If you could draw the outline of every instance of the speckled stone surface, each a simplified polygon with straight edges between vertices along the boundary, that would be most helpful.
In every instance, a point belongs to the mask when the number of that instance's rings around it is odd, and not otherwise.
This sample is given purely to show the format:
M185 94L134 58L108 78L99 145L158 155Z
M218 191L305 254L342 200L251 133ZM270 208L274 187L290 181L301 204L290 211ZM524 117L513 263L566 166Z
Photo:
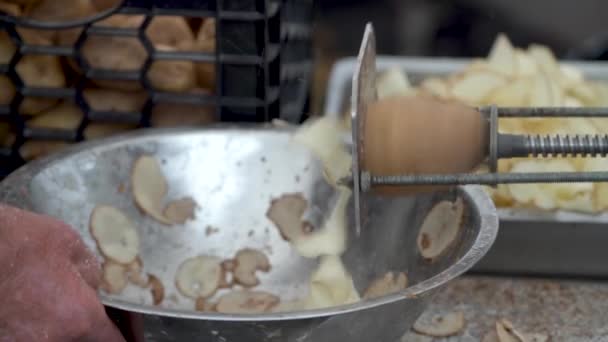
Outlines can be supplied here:
M490 277L461 277L436 296L430 307L420 319L427 320L434 316L454 311L463 311L466 318L466 326L460 334L447 338L431 338L411 332L403 337L402 342L440 341L444 342L467 341L479 341L494 328L496 320L503 318L512 322L517 330L527 333L540 333L547 334L551 342L561 341L608 342L608 282L597 282Z

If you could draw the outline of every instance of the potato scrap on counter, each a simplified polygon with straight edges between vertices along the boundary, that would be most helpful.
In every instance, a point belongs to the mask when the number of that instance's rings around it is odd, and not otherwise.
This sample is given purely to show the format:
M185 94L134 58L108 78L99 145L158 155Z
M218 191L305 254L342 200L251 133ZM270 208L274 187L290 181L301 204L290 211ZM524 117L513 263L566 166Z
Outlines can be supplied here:
M472 106L494 105L515 107L546 106L594 107L608 105L608 83L586 79L581 70L567 63L559 63L549 48L534 43L526 49L514 47L505 35L499 34L487 58L474 60L460 71L445 77L430 77L413 86L405 73L398 69L389 69L378 76L378 97L431 95L443 99L457 100ZM543 210L564 210L589 213L598 213L608 208L608 194L603 183L566 185L558 184L546 184L530 187L526 185L512 184L486 189L499 207L531 207ZM608 133L608 118L577 118L563 119L541 118L500 118L499 129L502 133L539 135L554 134L587 134ZM535 159L521 158L499 161L499 172L544 171L564 172L569 171L608 171L608 165L594 167L578 158L554 158Z
M420 319L413 325L412 329L417 333L433 337L447 337L459 334L465 327L466 323L463 311L456 311L458 312L453 312L442 315L437 315L433 317L428 321Z
M545 342L549 340L549 336L545 334L541 333L523 333L519 331L514 327L513 323L506 319L501 319L495 322L495 328L489 332L482 338L482 342Z

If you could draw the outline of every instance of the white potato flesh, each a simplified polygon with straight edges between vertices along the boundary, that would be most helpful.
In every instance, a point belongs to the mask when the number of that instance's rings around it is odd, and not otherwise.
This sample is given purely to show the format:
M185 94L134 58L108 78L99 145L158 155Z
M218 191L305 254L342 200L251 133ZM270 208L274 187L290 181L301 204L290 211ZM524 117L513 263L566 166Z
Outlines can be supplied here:
M495 40L488 57L488 64L491 70L495 71L506 76L509 76L515 74L517 67L517 61L514 48L506 35L500 34Z
M473 105L483 103L484 101L491 93L495 89L507 83L507 80L501 75L497 73L489 71L473 71L466 73L454 81L451 88L451 94L454 98L462 101L467 104Z
M409 81L405 72L397 68L392 68L382 73L379 77L377 81L377 93L378 99L381 99L397 95L407 95L413 89Z
M309 234L303 234L296 240L292 241L292 245L300 255L309 258L313 258L324 255L341 255L346 249L347 242L346 211L351 192L348 188L340 187L340 195L329 218L324 222L322 227Z

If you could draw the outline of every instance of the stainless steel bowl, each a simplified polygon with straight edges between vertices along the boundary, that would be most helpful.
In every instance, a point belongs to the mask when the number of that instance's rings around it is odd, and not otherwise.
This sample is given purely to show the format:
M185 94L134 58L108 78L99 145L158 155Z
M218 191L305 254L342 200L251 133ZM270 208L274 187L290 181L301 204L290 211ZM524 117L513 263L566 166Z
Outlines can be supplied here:
M265 215L270 199L287 192L302 192L309 197L312 186L321 176L321 166L305 148L290 142L293 129L261 126L249 128L224 126L200 130L177 129L140 131L103 140L79 144L61 153L31 163L16 171L0 184L0 200L16 206L60 218L77 229L90 248L97 251L89 232L88 223L92 208L99 203L112 203L136 220L142 242L141 253L145 271L157 275L165 285L165 299L161 306L153 306L148 291L130 287L121 295L101 295L104 305L124 319L119 323L130 328L124 331L132 340L161 341L273 342L396 341L407 331L422 312L433 294L448 282L472 267L490 248L496 236L498 221L493 203L481 189L475 186L465 186L452 191L413 197L371 198L368 220L359 238L350 233L348 249L342 257L361 293L374 279L389 271L406 271L411 284L406 290L373 300L321 310L253 315L230 315L195 311L193 302L179 295L174 286L175 271L180 262L199 253L208 253L230 258L239 248L250 247L265 250L273 266L271 273L261 275L261 289L292 298L307 292L308 277L317 261L300 257L281 236ZM152 154L162 161L162 167L170 185L169 197L192 196L200 206L194 221L178 227L163 227L141 214L130 197L129 174L134 159L143 153ZM461 196L467 205L465 226L448 252L432 263L420 258L416 246L416 238L421 222L435 202ZM219 229L216 234L208 236L205 229L210 226Z

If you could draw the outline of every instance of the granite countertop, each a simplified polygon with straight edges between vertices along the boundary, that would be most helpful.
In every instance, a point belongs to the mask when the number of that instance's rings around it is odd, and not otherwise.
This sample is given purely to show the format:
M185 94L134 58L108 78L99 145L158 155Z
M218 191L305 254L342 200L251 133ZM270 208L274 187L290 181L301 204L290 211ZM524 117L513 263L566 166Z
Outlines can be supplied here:
M439 293L421 319L427 319L436 315L462 310L466 319L466 326L459 335L448 338L431 338L411 332L403 337L402 342L440 341L444 342L467 341L481 341L483 337L494 328L497 319L507 319L512 322L517 330L528 333L543 333L548 335L551 342L562 341L571 341L592 342L608 341L608 282L603 282L543 279L466 276L456 280Z

